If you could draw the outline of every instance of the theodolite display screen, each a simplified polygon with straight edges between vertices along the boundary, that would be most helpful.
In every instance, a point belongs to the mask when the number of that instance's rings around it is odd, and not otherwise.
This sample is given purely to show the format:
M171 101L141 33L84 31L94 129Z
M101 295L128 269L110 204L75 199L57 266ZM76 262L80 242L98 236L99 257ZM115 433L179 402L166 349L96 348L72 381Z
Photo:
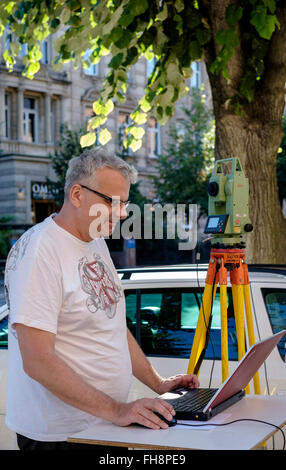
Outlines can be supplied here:
M204 233L214 233L212 234L224 233L228 217L228 215L217 215L213 216L208 216L207 222L205 228Z

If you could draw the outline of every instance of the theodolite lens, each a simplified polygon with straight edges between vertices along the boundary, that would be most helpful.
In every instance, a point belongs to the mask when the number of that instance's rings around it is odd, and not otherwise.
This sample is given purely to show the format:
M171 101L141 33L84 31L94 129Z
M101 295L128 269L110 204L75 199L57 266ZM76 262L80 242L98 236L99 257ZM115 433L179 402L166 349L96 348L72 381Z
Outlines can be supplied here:
M217 182L210 182L208 186L208 191L209 195L213 197L217 195L219 190L219 186Z
M253 225L249 223L247 223L244 227L245 232L251 232L253 229Z

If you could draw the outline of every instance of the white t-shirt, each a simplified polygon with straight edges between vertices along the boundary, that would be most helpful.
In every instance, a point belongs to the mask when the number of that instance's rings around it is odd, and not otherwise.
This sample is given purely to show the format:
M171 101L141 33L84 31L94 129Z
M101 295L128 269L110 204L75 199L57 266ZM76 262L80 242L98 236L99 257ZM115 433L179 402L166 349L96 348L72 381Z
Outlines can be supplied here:
M131 382L131 364L127 340L124 293L104 239L96 239L90 242L83 242L56 224L51 215L44 221L25 232L11 250L6 264L5 281L6 298L9 309L9 355L6 423L10 429L29 438L42 441L61 441L73 434L101 420L65 403L24 372L14 322L55 333L55 352L88 383L119 401L126 402Z

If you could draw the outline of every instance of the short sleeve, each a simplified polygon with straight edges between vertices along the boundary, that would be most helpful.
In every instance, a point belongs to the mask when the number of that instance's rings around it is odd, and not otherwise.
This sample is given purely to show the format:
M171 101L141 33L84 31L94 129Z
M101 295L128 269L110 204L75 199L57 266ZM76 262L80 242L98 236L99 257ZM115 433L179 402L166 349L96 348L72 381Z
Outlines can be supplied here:
M5 287L9 301L9 310L10 324L21 323L36 328L42 329L56 334L58 318L62 303L62 278L60 270L56 269L52 258L44 259L43 255L36 254L31 256L31 254L27 254L18 262L16 267L12 265L6 267Z

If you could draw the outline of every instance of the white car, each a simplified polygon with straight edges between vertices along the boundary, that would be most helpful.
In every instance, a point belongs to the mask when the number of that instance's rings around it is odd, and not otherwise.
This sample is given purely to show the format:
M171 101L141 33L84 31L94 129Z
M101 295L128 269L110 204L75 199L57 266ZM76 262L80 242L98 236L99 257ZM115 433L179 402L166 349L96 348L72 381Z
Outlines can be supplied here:
M141 268L119 269L118 272L125 292L127 324L151 362L162 376L167 376L187 372L194 334L205 283L207 265L190 265L188 266L167 266L156 268ZM249 281L255 340L260 340L286 328L286 267L266 266L249 266ZM213 317L211 327L210 339L199 375L200 384L204 387L219 387L222 381L220 332L220 303L218 287L212 309ZM284 337L259 370L261 394L284 395L286 400L286 338ZM15 448L15 438L5 425L5 414L8 347L7 340L8 308L4 305L0 311L0 449L8 449ZM237 338L234 320L231 286L229 284L227 293L229 360L229 373L234 369L238 361ZM154 393L134 378L129 397L130 401L144 396L155 397ZM246 332L246 349L249 345L248 336ZM251 382L250 392L255 393Z

